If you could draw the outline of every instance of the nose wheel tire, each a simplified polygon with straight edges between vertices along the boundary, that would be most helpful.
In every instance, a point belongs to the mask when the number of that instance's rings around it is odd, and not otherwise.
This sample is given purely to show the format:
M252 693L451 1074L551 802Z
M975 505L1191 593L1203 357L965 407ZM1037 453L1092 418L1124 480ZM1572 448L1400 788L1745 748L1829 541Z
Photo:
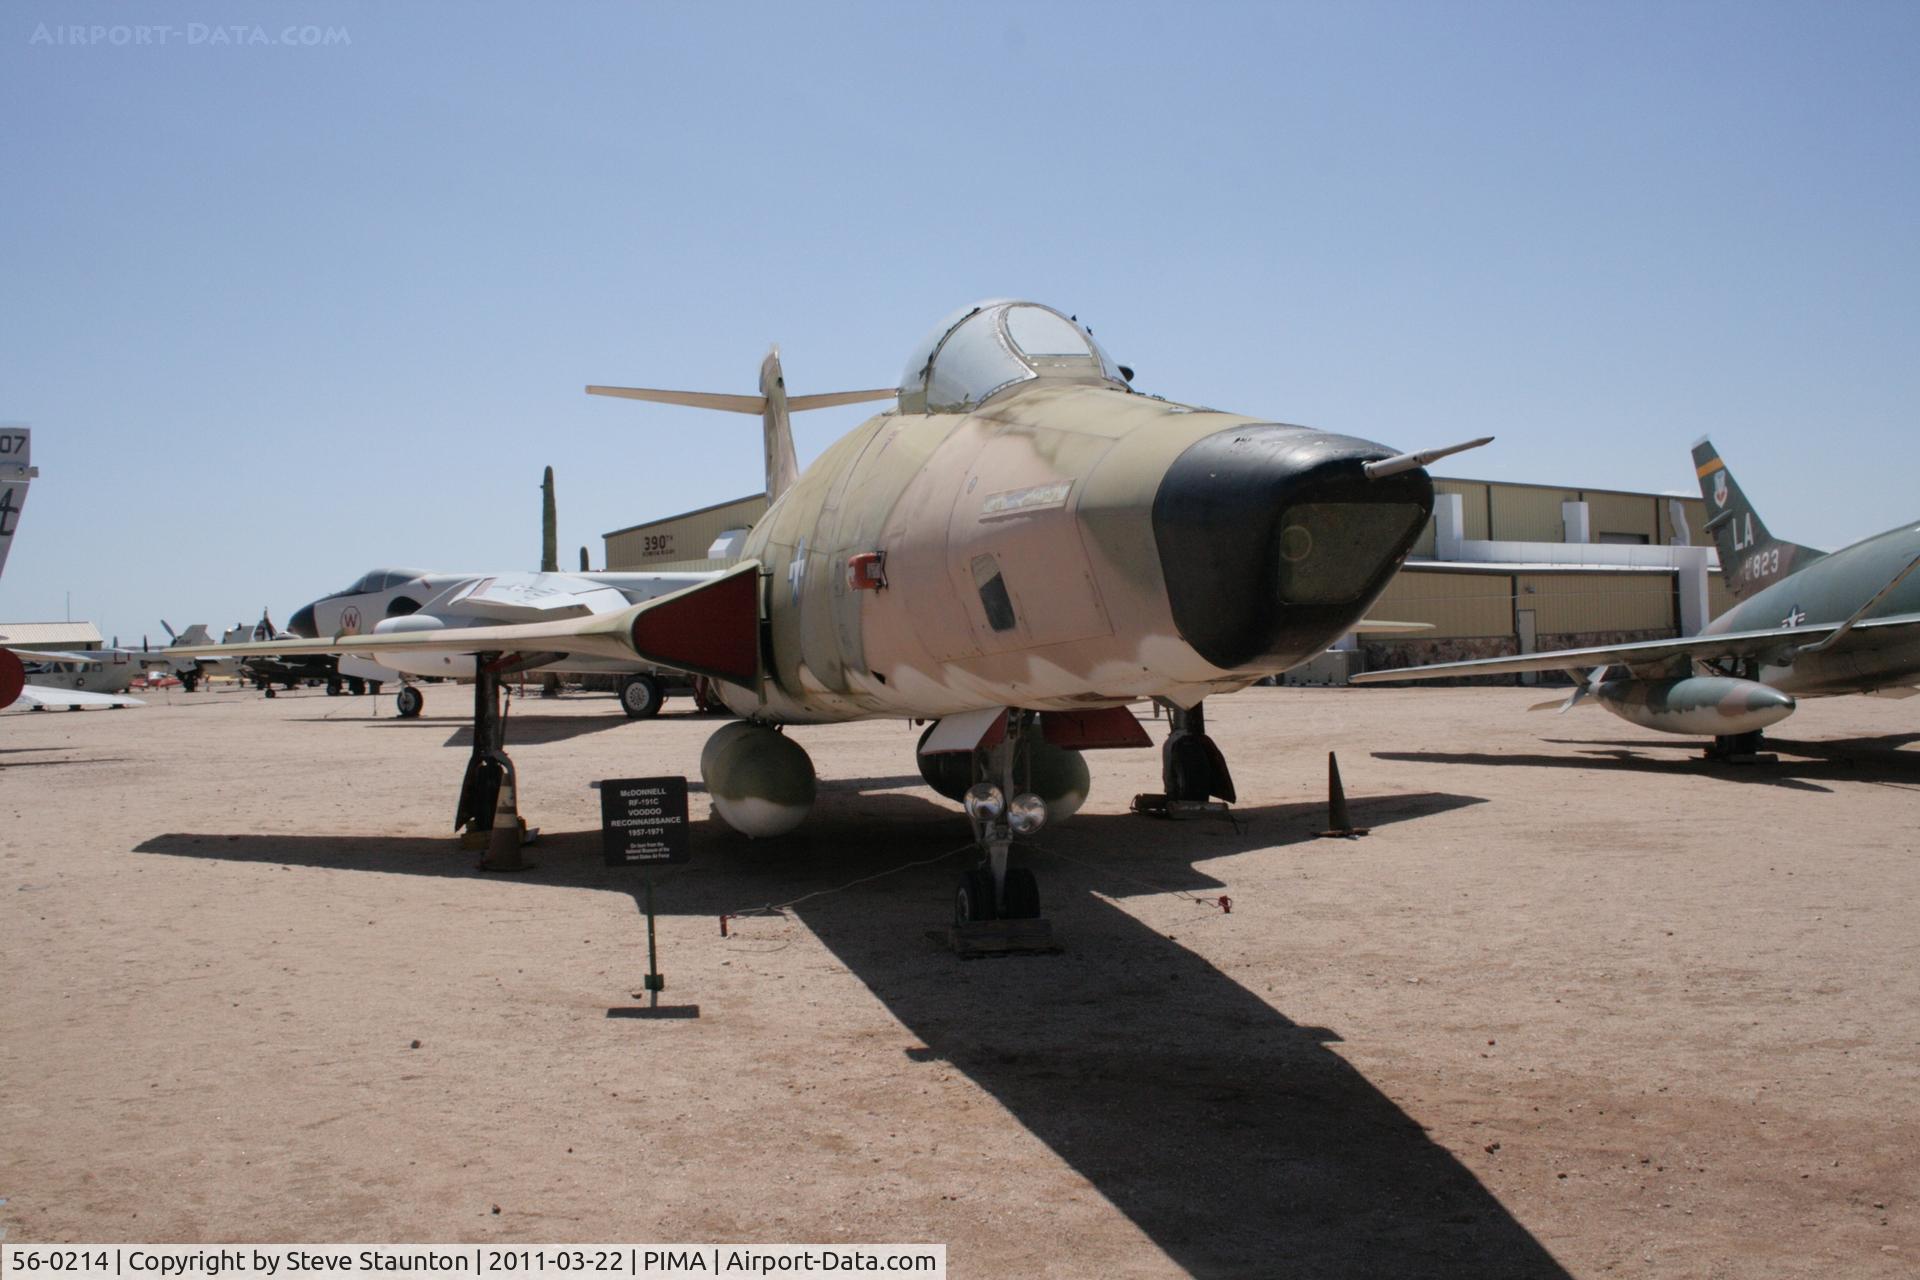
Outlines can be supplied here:
M620 699L623 710L628 717L636 719L649 718L659 713L664 695L659 681L650 675L636 674L623 679L620 689Z
M960 926L995 919L993 880L991 872L985 866L964 872L955 897L955 922Z
M1004 910L996 907L992 872L987 867L978 867L963 874L955 896L955 922L962 925L997 919L1038 919L1041 914L1037 880L1032 871L1025 868L1009 868L1006 873L1004 893Z
M402 718L416 718L420 715L424 705L424 696L418 689L411 686L403 686L396 696L397 714Z
M1041 914L1039 892L1035 875L1031 870L1021 867L1007 869L1004 888L1004 919L1038 919Z

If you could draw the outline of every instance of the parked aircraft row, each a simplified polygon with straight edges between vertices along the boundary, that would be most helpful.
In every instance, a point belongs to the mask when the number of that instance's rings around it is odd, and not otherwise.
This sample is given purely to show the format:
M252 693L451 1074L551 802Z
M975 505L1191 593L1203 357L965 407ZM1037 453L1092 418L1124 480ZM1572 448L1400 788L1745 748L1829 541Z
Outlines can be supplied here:
M496 688L503 675L532 670L625 673L629 713L657 706L656 669L705 677L740 720L717 731L701 755L700 770L718 816L748 836L778 836L803 819L815 793L814 765L786 727L868 717L931 722L915 753L923 778L965 809L982 859L956 889L958 920L1037 916L1040 898L1031 873L1012 864L1014 841L1071 814L1087 795L1086 750L1150 745L1128 705L1151 698L1171 711L1162 772L1171 803L1236 798L1225 756L1204 729L1203 702L1295 666L1350 630L1411 629L1365 617L1429 519L1434 495L1426 464L1485 440L1407 454L1353 437L1144 396L1077 319L1038 304L997 299L957 311L915 348L896 388L789 398L776 349L761 363L759 396L594 386L589 393L760 415L769 508L727 569L712 574L441 574L379 569L294 615L291 638L221 647L224 657L284 659L323 654L475 682L476 734L455 823L486 830L512 766L504 751ZM1795 696L1910 692L1920 677L1920 529L1905 526L1828 556L1773 538L1708 442L1695 455L1722 562L1739 603L1695 637L1368 673L1362 683L1556 668L1581 674L1566 707L1590 700L1640 725L1714 736L1719 755L1751 754L1760 730L1792 711ZM887 398L896 401L799 469L791 442L790 411Z
M1429 518L1433 489L1423 465L1453 449L1407 454L1353 437L1147 397L1074 318L1035 303L994 301L962 309L916 347L896 388L789 398L776 351L763 362L758 397L636 388L588 388L594 393L760 414L770 509L747 537L736 565L626 605L543 621L536 600L517 619L450 628L432 606L352 628L314 608L314 640L242 647L253 653L349 653L477 676L475 749L456 820L488 822L493 793L509 774L488 683L507 673L590 660L650 664L707 676L742 722L721 728L703 753L701 773L721 818L750 835L777 835L802 820L814 796L814 765L784 726L874 717L935 721L916 753L929 784L964 804L983 858L955 893L960 920L1039 914L1032 873L1009 864L1012 841L1072 812L1086 796L1085 749L1147 745L1128 703L1157 697L1175 710L1162 770L1177 800L1235 794L1223 755L1205 732L1200 703L1302 662L1362 621ZM795 463L788 417L791 410L885 398L897 403L845 436L802 472Z

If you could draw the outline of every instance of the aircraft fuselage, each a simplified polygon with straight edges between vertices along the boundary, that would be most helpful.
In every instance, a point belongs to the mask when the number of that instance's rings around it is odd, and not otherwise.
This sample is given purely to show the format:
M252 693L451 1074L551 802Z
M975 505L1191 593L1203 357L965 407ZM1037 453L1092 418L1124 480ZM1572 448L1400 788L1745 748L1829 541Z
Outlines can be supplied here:
M1768 586L1724 612L1705 628L1707 635L1835 623L1846 620L1920 554L1920 527L1908 524L1845 547ZM1792 662L1763 662L1756 675L1763 683L1796 696L1832 696L1912 684L1920 678L1920 640L1903 639L1869 628L1853 630L1829 651L1795 656ZM1902 581L1867 614L1867 619L1920 613L1920 571Z
M736 686L721 692L736 713L800 723L880 716L936 717L996 706L1048 710L1110 706L1154 695L1186 706L1307 660L1350 627L1385 587L1431 512L1432 484L1422 469L1370 482L1360 466L1394 452L1364 440L1185 406L1104 386L1040 384L997 397L973 413L882 413L841 439L809 467L751 531L742 555L762 562L771 670L758 695Z

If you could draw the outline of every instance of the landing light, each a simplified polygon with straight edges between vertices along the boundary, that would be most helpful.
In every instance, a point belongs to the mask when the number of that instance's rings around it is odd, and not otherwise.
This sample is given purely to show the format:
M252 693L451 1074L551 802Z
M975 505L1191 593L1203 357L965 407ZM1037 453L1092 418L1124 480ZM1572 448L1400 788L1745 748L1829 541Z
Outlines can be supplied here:
M998 819L1005 810L1005 797L1000 788L992 783L983 782L972 785L965 794L963 803L971 819L982 822L992 822Z
M1009 806L1008 813L1009 825L1014 833L1027 836L1040 829L1046 821L1046 809L1044 801L1034 793L1023 793L1014 797Z

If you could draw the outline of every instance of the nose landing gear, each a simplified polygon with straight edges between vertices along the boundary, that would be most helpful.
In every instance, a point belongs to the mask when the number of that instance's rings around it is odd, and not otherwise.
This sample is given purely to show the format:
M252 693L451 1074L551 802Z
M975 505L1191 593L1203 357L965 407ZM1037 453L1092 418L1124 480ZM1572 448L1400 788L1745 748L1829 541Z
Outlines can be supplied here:
M1051 925L1042 916L1037 880L1030 868L1009 866L1014 836L1037 830L1044 821L1045 805L1028 793L1027 780L1019 777L1016 765L1031 734L1037 741L1038 721L1034 713L1009 710L1004 719L971 754L973 783L964 799L981 862L963 873L955 894L955 922L952 938L956 952L964 956L1053 951Z

